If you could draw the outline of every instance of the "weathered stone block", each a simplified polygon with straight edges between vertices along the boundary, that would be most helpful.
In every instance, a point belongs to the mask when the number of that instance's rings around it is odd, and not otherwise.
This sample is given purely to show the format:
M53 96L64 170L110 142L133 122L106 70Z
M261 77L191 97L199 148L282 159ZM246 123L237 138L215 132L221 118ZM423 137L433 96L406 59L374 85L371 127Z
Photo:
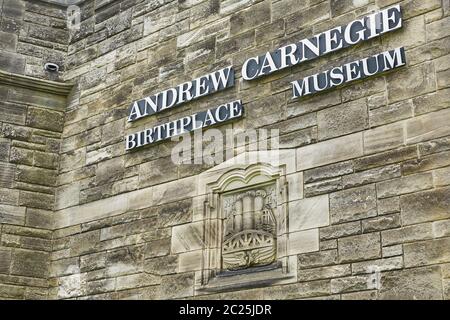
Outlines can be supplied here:
M362 130L368 127L369 122L368 117L366 99L361 99L322 110L317 113L318 124L319 140L323 140L343 135Z
M413 267L420 266L443 263L450 262L450 238L442 238L440 239L435 239L427 241L408 243L403 245L404 251L404 257L405 267Z
M27 107L19 104L18 104L3 102L4 101L0 102L0 121L3 121L7 123L12 123L20 125L24 125L25 123L26 118L27 114ZM4 100L8 99L5 96Z
M388 165L390 166L381 167L360 172L348 175L342 178L342 182L343 188L349 188L372 183L393 178L400 177L401 173L401 169L400 165Z
M400 146L404 145L404 124L400 122L384 126L369 130L364 132L364 153L367 154L377 153L383 151L396 148Z
M407 20L403 20L403 27L395 32L391 33L383 42L385 42L387 47L392 48L396 47L400 42L402 46L407 48L414 47L424 44L426 42L425 31L425 21L424 16L420 16ZM402 8L403 13L405 9L406 8Z
M145 273L140 273L138 274L128 275L117 277L116 281L116 290L121 290L138 288L147 286L156 285L161 282L161 277Z
M403 225L407 225L436 220L447 219L450 217L450 188L447 187L403 196L400 199L402 221Z
M450 165L450 152L442 152L418 159L414 160L407 161L402 164L402 171L404 175L406 175L419 172L426 171L433 169Z
M170 203L163 205L158 208L158 215L159 213L158 222L158 227L166 227L184 224L192 221L192 213L193 215L192 206L192 199L187 199L181 201Z
M330 280L319 280L317 281L313 281L301 283L292 284L280 286L275 286L263 289L264 295L264 299L292 299L307 298L321 296L330 296Z
M436 82L434 68L432 63L424 63L424 64L399 71L387 76L388 86L387 84L389 102L391 103L428 93L436 89Z
M350 262L354 261L372 259L381 257L381 244L380 235L377 233L371 233L369 234L358 235L339 239L338 240L339 263Z
M53 131L58 132L62 132L64 123L64 117L62 113L46 109L30 107L28 109L27 120L26 124L31 127Z
M49 210L53 210L53 208L54 196L52 195L35 192L23 191L21 189L19 197L19 205L29 207L40 209Z
M323 251L307 253L298 255L298 263L299 269L306 269L325 266L337 264L338 259L337 250L327 250Z
M292 202L289 203L289 231L294 232L307 229L320 227L329 225L329 214L328 195L314 197Z
M289 255L299 254L302 253L318 251L319 249L319 235L318 229L312 229L308 230L300 231L289 234Z
M373 260L369 261L357 262L352 264L352 270L353 274L372 274L376 272L382 272L390 270L403 269L403 259L400 255L396 257Z
M370 282L370 277L363 275L365 276L353 276L335 279L331 279L331 293L341 293L366 290L370 289L374 289L373 285Z
M69 275L77 273L80 273L79 258L77 257L71 257L73 258L61 259L56 261L52 261L50 268L50 277L57 277Z
M379 292L380 298L385 300L412 299L418 300L421 299L425 300L442 299L442 286L440 274L440 269L437 265L433 267L418 268L396 271L391 271L382 273L381 280L381 286Z
M23 250L15 250L12 256L11 274L32 277L41 278L45 278L48 276L49 260L49 254L44 252Z
M10 249L2 248L0 250L0 274L9 274L11 259L11 251Z
M445 136L450 135L450 130L447 119L449 119L450 115L450 109L444 109L442 110L417 117L407 120L406 127L406 143L411 144Z
M330 208L331 222L332 224L372 217L376 215L376 199L375 186L373 185L366 186L340 191L330 195Z
M172 299L177 298L188 297L193 296L194 292L193 293L194 277L194 273L180 273L182 274L164 276L162 279L161 290L161 299Z
M197 222L193 223L185 224L173 227L172 229L171 252L174 253L178 253L197 250L203 248L203 222Z
M106 254L105 252L101 252L99 253L95 253L84 255L80 257L80 271L83 272L87 272L96 270L104 268L106 265Z
M450 32L447 27L450 23L450 17L447 17L426 25L426 33L428 41L430 41L442 38L447 36L450 35Z
M167 255L165 256L157 257L145 260L144 263L144 271L149 274L162 275L173 274L177 272L178 268L178 255Z
M180 273L191 271L198 271L202 269L203 254L203 250L196 250L198 251L193 251L182 253L179 256L178 261L179 263L177 272Z
M96 184L101 185L122 179L124 174L124 157L119 157L115 158L101 162L98 165L96 172Z
M400 162L404 160L414 158L418 156L417 151L417 147L413 146L405 147L394 150L381 153L360 158L354 160L354 165L355 171L359 171L368 169L379 166Z
M164 238L166 239L162 239L153 241L147 243L145 251L145 259L150 258L164 256L168 255L170 253L171 243L171 239L169 238Z
M383 246L386 246L395 244L408 242L429 239L431 239L433 236L431 224L427 223L425 224L421 224L409 226L405 226L401 228L390 230L383 231L381 234Z
M255 5L248 9L239 12L231 16L230 21L230 32L232 35L237 34L256 27L262 24L271 19L271 14L270 1L264 1Z
M354 222L350 222L331 226L323 228L320 228L320 238L322 242L322 240L333 239L347 236L359 234L361 233L361 223L360 221L356 221Z
M450 89L441 90L429 94L417 97L413 99L414 111L416 115L424 114L446 108L450 105Z
M178 175L177 166L173 164L171 158L161 158L156 160L139 165L139 183L140 187L149 186L166 182L177 179Z
M366 300L377 300L378 298L378 292L375 290L367 290L365 291L353 292L341 294L341 300L359 300L357 301Z
M413 116L413 106L410 100L405 100L407 101L402 101L398 103L392 104L387 106L383 106L369 111L369 116L370 126L373 127L383 125L409 118Z
M436 238L450 236L450 220L442 220L444 221L439 221L433 222L432 226L433 232L433 236Z
M143 271L144 250L144 246L130 246L124 248L118 249L107 253L106 260L106 271L107 275L111 277L141 272Z
M16 166L12 164L0 162L0 187L7 188L11 188L13 184L16 168Z
M305 183L309 183L325 179L328 179L344 175L349 174L353 172L353 163L350 161L346 161L342 162L307 170L304 173L304 177Z
M300 270L297 276L299 282L306 281L310 281L322 279L336 278L351 275L351 268L350 263L346 265L339 265L307 269Z
M342 188L342 177L337 177L339 178L335 178L307 184L304 185L304 190L306 198L307 197L312 197L317 195L329 193L343 189Z
M371 219L367 219L362 221L362 229L363 233L377 231L399 227L400 227L400 215L398 214L391 214L393 215L388 215L377 217Z
M302 27L308 25L312 25L324 20L328 19L330 16L330 4L327 2L323 2L311 7L310 7L305 10L301 10L287 17L286 22L286 34L292 33L301 30Z
M377 186L377 192L378 198L383 198L405 194L419 191L429 189L433 187L433 181L431 173L422 173L408 176L394 179L378 183Z
M350 135L333 139L299 148L297 151L297 170L300 171L336 162L338 162L361 156L363 153L362 146L363 148L362 136L361 132Z
M50 170L41 168L26 166L18 165L16 173L16 180L18 181L41 185L49 186L51 187L56 185L56 170Z
M399 245L388 246L386 247L382 247L382 252L383 258L398 256L403 254L403 247L400 243Z

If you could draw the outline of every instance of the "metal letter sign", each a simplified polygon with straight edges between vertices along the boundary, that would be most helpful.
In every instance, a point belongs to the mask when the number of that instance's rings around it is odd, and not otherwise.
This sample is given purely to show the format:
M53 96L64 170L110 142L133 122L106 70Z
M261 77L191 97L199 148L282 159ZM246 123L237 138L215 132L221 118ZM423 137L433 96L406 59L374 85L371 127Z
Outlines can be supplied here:
M402 17L400 5L395 6L376 12L355 20L343 27L339 26L298 42L281 47L273 52L267 52L260 56L249 58L243 65L241 74L244 80L249 81L272 73L285 68L299 64L379 36L402 27ZM357 60L292 82L292 99L312 94L400 67L406 64L405 50L402 46L393 50L387 51L363 59ZM225 89L235 85L235 74L233 68L230 66L142 99L132 103L129 110L128 121L131 122L180 105L184 103ZM240 100L236 100L207 110L128 135L126 139L126 149L129 150L160 141L191 131L239 118L243 116L244 109Z

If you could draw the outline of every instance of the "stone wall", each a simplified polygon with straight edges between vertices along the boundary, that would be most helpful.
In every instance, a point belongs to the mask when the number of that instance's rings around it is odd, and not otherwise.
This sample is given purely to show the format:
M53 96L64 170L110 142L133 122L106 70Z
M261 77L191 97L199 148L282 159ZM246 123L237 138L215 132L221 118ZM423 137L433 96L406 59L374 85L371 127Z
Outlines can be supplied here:
M58 79L58 75L53 75L44 71L44 62L56 62L63 68L67 49L68 33L65 29L65 8L54 6L38 1L1 0L0 5L0 240L0 298L27 299L48 298L50 256L52 249L52 239L54 199L58 172L61 135L64 125L64 114L67 103L66 98L71 86L39 79L37 78Z
M22 74L40 78L52 79L57 80L58 76L47 72L43 69L43 65L47 62L57 63L64 71L64 64L67 53L69 33L66 27L66 7L37 0L2 0L0 3L0 69L9 72L16 74Z
M42 130L61 132L58 173L51 187L55 186L52 243L49 264L49 297L60 299L200 298L291 299L450 299L450 109L449 67L450 63L450 4L448 0L415 1L367 0L362 1L306 0L181 0L177 1L97 0L83 2L81 30L69 33L63 79L75 85L75 92L67 105L64 126ZM176 143L171 141L125 153L123 137L128 133L215 106L235 99L241 99L246 109L246 117L217 129L280 128L280 147L285 150L279 178L287 183L288 194L284 209L288 212L289 226L285 234L286 252L293 278L252 289L243 288L215 293L198 290L204 270L204 241L215 224L205 213L211 176L220 177L217 172L229 170L223 165L175 165L170 161L171 149ZM242 80L239 70L246 59L348 22L377 8L383 8L399 2L403 11L404 25L402 29L301 65L249 82ZM290 81L398 46L406 48L407 67L302 100L291 100ZM233 65L237 79L235 87L130 124L126 120L127 108L132 101L229 65ZM9 226L2 226L2 242L10 237ZM235 156L245 154L243 148L236 148ZM8 260L12 250L2 248ZM14 167L9 157L5 162Z

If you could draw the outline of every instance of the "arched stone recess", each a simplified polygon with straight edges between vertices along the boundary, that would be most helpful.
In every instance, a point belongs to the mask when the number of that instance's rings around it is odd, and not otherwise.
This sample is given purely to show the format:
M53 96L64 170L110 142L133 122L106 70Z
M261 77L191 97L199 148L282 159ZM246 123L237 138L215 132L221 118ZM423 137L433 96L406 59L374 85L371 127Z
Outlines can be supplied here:
M256 154L245 153L206 171L198 176L198 186L197 195L194 199L194 217L192 223L174 229L172 235L172 251L188 250L180 254L179 271L196 271L195 295L294 282L297 282L297 253L319 251L319 241L318 228L303 231L296 234L290 240L289 207L303 198L303 184L302 173L295 170L296 159L295 150L278 150L275 155L269 151Z

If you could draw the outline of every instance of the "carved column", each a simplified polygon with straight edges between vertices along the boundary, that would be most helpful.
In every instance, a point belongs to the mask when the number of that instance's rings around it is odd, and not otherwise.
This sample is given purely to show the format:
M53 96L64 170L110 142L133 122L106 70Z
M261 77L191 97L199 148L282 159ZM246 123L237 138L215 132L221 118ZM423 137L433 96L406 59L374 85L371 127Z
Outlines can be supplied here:
M257 195L254 200L255 219L255 229L260 229L262 222L262 212L264 204L264 200L262 196L261 195Z
M254 199L250 194L246 194L242 199L243 205L243 230L247 230L254 229L254 214L253 216L254 210Z
M243 222L242 224L243 216L243 209L242 200L237 200L235 205L236 211L234 215L234 232L239 232L243 230Z

